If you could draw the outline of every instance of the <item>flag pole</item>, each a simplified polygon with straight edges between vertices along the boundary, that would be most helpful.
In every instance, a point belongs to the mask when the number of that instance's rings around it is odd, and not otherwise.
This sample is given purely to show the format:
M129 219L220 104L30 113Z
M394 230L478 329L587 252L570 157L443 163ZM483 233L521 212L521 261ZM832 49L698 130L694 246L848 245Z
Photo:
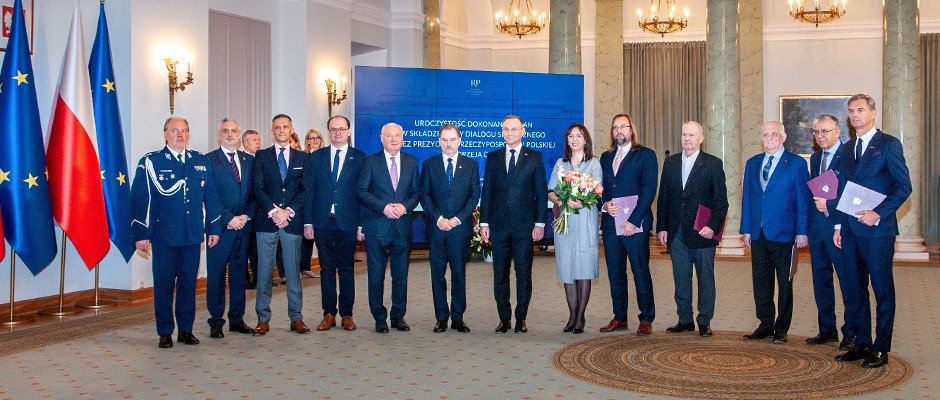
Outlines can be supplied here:
M99 299L99 275L100 263L95 265L95 273L94 302L77 302L76 305L77 307L85 309L101 309L110 307L116 304L112 301L102 300Z
M64 292L66 257L66 240L67 236L63 230L62 239L62 247L60 277L59 304L57 308L50 308L38 311L41 316L54 316L59 317L81 313L82 310L75 307L64 307Z
M10 265L11 265L10 278L10 291L9 314L9 319L5 321L0 322L0 325L10 327L30 322L34 320L31 316L27 316L23 315L17 316L14 313L15 298L14 293L15 283L15 265L16 253L14 249L11 254Z

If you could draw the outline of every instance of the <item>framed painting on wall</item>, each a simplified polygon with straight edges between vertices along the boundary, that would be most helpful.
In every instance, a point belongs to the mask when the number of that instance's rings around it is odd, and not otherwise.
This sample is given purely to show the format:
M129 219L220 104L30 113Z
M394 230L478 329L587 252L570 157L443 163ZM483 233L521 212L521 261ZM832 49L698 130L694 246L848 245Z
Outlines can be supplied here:
M0 9L2 9L2 30L0 30L0 51L6 51L8 40L12 29L12 25L14 8L14 0L0 0ZM30 54L32 54L33 48L33 20L34 0L23 0L22 3L24 16L26 23L27 34L29 42Z
M850 129L848 123L848 113L847 102L851 95L788 95L779 97L779 119L783 123L787 138L783 146L790 151L805 156L812 154L818 147L815 143L813 135L813 122L816 117L825 114L835 116L839 121L840 139L843 143L850 139Z

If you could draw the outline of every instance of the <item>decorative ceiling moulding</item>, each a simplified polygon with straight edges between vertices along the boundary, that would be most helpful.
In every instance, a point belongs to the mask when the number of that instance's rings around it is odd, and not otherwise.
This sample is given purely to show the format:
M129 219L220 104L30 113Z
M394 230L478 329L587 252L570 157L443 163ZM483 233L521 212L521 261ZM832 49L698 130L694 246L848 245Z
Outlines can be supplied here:
M320 4L330 6L341 10L348 11L352 11L353 7L353 0L308 0L311 2L316 4ZM361 5L356 5L357 8L364 7Z
M355 8L352 11L351 19L356 21L387 28L392 27L392 21L391 16L388 10L361 4L356 4Z
M649 32L637 30L635 23L631 23L623 33L624 43L641 43L664 42L677 42L706 41L706 31L703 29L686 29L682 31L669 34L669 36L664 38L660 36L651 35Z
M421 13L416 13L406 12L404 13L393 13L391 17L391 22L390 27L393 29L412 29L422 31L424 30L425 20L425 15Z
M817 28L807 24L797 24L790 26L784 26L764 27L763 34L763 38L765 42L774 41L791 41L845 39L870 39L874 38L881 39L883 34L883 28L881 24L849 24L841 22L837 24L829 24L821 25Z
M527 49L533 49L548 48L548 41L544 40L542 44L537 40L527 40L525 45L518 44L518 40L514 40L510 37L503 38L498 35L496 36L481 35L470 37L465 34L452 32L441 32L445 45L452 46L468 50L479 50L483 49L498 50ZM592 34L581 34L581 46L591 48L595 47L595 41L596 35Z

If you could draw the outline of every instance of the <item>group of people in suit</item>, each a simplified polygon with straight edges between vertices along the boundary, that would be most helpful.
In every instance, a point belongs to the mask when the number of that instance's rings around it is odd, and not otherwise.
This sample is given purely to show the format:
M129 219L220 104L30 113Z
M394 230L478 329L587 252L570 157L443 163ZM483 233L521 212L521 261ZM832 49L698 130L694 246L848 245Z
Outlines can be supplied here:
M526 126L520 116L506 115L501 126L505 145L487 155L481 188L477 162L459 153L460 129L447 123L439 128L441 153L424 161L419 173L417 158L402 151L403 127L391 122L381 128L382 151L367 155L349 145L349 119L337 115L328 120L330 146L308 154L289 147L292 121L282 113L272 119L273 146L250 154L238 150L238 122L224 118L219 127L220 148L205 156L188 149L188 123L180 117L168 118L164 127L165 148L142 157L133 183L134 235L139 250L153 252L155 311L160 347L172 347L174 289L179 342L198 344L193 332L195 278L201 242L206 234L210 337L222 337L225 280L228 276L230 331L263 335L270 330L271 280L257 279L256 310L259 322L253 329L244 322L245 265L249 247L256 248L260 263L255 276L271 276L278 244L283 251L291 332L310 333L303 320L299 262L302 238L315 239L320 258L323 317L316 330L330 330L340 316L342 328L355 331L353 264L357 240L366 243L369 307L378 333L411 330L405 319L413 210L420 204L426 214L436 332L470 330L463 317L466 310L466 273L474 209L480 204L480 235L492 245L495 302L499 313L495 333L527 333L526 319L532 292L533 243L544 237L546 202L562 205L555 190L561 170L583 172L603 181L601 200L591 207L569 199L568 207L582 211L569 217L569 232L555 235L557 274L564 287L570 313L564 332L583 333L592 279L598 278L598 218L611 292L613 318L600 332L628 329L627 262L633 275L639 314L636 335L650 335L656 313L650 269L649 233L655 232L672 259L678 322L665 330L671 334L697 330L702 337L711 337L716 295L713 263L729 206L722 160L701 150L705 135L702 125L691 120L681 126L682 152L665 158L660 182L656 153L639 143L632 116L620 113L611 120L609 149L596 158L589 129L578 123L565 130L563 157L556 162L546 191L546 172L541 153L522 144ZM763 152L747 160L744 170L740 232L751 251L754 300L759 326L744 339L773 338L774 343L786 343L793 312L792 279L796 249L810 246L815 297L819 310L819 335L805 340L812 345L838 341L832 272L837 273L845 306L841 361L863 360L866 368L887 364L895 308L892 263L897 227L896 211L912 190L899 140L874 128L875 102L865 94L849 99L849 121L858 136L842 145L836 116L822 115L814 121L813 133L820 148L809 161L783 148L787 136L782 122L768 121L761 128ZM836 211L837 201L812 197L806 182L831 169L838 177L840 195L849 181L887 195L885 202L852 216ZM876 339L871 338L869 283L877 300ZM391 269L391 309L383 303L387 269ZM692 307L692 273L697 277L698 316ZM632 195L637 200L631 211L615 200ZM516 305L511 307L510 272L515 271ZM446 272L450 268L451 292L448 300ZM655 200L658 222L654 230L652 206ZM250 244L250 231L256 232L257 244ZM616 222L620 213L629 214L621 224Z

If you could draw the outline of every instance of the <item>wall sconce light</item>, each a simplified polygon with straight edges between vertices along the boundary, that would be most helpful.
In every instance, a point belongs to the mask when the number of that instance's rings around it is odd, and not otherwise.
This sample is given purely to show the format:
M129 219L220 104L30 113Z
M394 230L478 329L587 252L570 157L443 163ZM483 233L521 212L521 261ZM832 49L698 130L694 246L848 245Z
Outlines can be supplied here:
M186 80L182 82L179 82L177 72L177 66L180 62L170 57L164 59L168 71L169 91L169 95L170 113L173 114L175 107L175 91L184 91L187 86L193 83L192 61L188 61L188 69L186 75Z
M338 86L336 82L331 79L326 79L325 81L327 89L328 103L328 116L332 118L332 106L341 104L341 102L347 98L347 77L343 76L341 79L342 83L342 93L341 97L338 93Z

